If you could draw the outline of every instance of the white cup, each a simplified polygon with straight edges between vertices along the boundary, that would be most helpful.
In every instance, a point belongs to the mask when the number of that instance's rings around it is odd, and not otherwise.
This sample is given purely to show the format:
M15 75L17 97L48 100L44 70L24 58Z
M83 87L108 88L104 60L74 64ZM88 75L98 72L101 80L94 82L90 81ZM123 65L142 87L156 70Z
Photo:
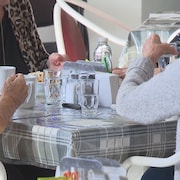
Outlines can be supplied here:
M45 97L45 93L44 90L45 92L44 88L45 90L44 86L44 82L36 82L36 97L46 98Z
M0 90L1 90L6 79L10 76L14 74L15 74L16 68L13 66L0 66Z
M29 109L34 107L36 98L35 87L36 89L36 76L32 75L24 75L26 82L26 83L28 86L28 95L25 100L24 102L20 107L20 108L25 109Z

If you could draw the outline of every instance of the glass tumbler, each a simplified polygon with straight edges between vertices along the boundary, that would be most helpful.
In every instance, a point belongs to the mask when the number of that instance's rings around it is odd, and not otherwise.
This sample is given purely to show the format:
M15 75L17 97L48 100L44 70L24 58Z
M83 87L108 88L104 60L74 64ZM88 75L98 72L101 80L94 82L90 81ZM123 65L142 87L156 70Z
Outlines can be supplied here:
M51 105L59 105L57 106L62 107L62 104L65 98L65 93L66 79L61 77L61 71L59 70L54 70L46 69L42 72L44 72L44 82L45 92L46 104Z

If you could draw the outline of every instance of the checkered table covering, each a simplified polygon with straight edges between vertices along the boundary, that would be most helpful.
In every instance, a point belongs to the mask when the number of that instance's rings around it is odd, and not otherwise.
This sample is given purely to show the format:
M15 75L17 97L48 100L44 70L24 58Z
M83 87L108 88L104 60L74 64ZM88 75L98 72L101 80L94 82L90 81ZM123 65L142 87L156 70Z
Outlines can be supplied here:
M59 109L52 106L47 106L39 103L33 110L20 110L14 115L12 123L9 126L0 137L0 159L5 162L25 164L29 164L42 167L54 169L59 163L61 158L65 156L71 157L88 156L104 157L117 160L122 163L126 158L135 155L166 157L174 153L175 147L176 125L176 119L169 121L164 121L160 123L149 125L144 125L130 124L123 118L117 115L112 109L104 108L100 108L98 116L96 119L82 119L79 110L63 109Z

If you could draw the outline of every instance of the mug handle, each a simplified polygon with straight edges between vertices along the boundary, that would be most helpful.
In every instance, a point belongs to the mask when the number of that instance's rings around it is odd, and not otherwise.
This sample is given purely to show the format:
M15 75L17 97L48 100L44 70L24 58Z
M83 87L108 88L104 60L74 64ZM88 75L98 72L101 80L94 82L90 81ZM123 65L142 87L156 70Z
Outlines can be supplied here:
M25 83L28 85L28 96L26 98L26 102L28 103L30 99L32 92L32 86L33 82L29 82Z

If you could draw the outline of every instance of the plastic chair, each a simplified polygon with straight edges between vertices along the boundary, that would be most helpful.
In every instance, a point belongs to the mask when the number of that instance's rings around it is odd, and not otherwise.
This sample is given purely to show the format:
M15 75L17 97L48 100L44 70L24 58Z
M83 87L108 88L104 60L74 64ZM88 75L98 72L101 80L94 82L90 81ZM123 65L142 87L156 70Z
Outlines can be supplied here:
M126 44L126 40L123 40L118 37L115 36L106 31L102 28L98 26L76 11L68 4L66 2L73 4L91 12L95 14L96 15L101 17L107 21L110 21L118 25L122 28L128 31L130 31L130 29L114 18L107 14L92 6L85 2L77 0L57 0L54 9L54 22L55 34L58 52L62 54L68 54L66 49L67 47L65 44L67 40L65 40L64 32L62 22L63 18L60 18L61 8L64 11L76 20L75 22L77 21L101 36L108 38L108 40L122 46L125 46ZM68 44L71 44L71 49L76 48L72 45L76 43L73 43L72 41ZM84 50L80 48L79 48L82 52ZM79 44L78 41L75 42L78 43L78 45L76 46L79 46ZM67 26L67 22L66 20L66 24ZM77 48L78 51L78 47L76 47Z
M162 167L160 168L173 166L176 165L179 161L180 163L180 152L179 152L177 153L176 153L166 158L151 157L139 156L134 156L130 157L127 159L121 164L126 170L128 172L131 167L135 165L135 166L154 167Z
M46 3L44 3L44 0L30 0L30 2L32 6L36 23L44 45L45 45L45 49L50 53L55 52L57 52L57 49L55 39L53 17L53 9L56 2L56 0L46 0ZM84 43L85 41L86 49L87 53L89 53L89 47L88 36L86 27L82 26L83 25L78 24L78 26L80 30L83 37ZM77 7L73 5L73 9L74 9L81 14L83 14L83 9L81 8L77 8ZM50 36L48 38L47 36L50 32ZM85 1L87 0L82 0ZM89 57L89 54L88 55Z
M3 166L2 162L0 162L0 180L7 180L7 175L4 165Z
M80 30L76 21L58 6L57 2L54 7L54 25L56 41L58 52L61 54L67 54L69 57L71 61L82 60L86 59L88 56L82 35Z

